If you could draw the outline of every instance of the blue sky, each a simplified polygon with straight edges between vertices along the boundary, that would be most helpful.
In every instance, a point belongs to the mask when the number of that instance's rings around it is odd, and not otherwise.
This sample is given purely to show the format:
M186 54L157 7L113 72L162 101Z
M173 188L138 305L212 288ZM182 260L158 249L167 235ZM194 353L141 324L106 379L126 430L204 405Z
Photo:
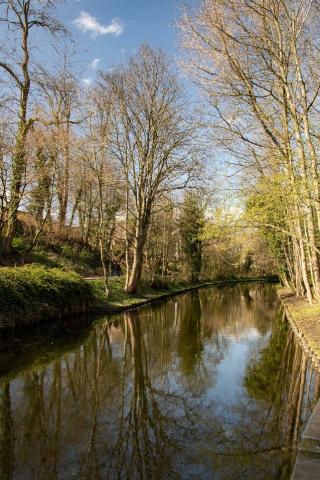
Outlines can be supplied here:
M124 61L127 54L136 50L142 42L147 42L154 47L161 47L173 57L177 56L177 38L174 24L179 16L181 1L177 0L67 0L58 10L59 15L72 33L80 51L80 59L83 64L82 71L83 78L88 84L95 76L95 72L99 69L109 68L116 63Z

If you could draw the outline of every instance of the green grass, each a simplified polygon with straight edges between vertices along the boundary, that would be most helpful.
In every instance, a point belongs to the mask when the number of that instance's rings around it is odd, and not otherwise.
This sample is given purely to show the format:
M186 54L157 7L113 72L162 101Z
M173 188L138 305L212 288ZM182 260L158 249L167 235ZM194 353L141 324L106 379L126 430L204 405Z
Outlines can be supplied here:
M110 295L107 303L105 298L104 283L102 280L93 280L89 282L92 285L95 302L93 308L111 310L119 308L133 306L152 299L181 290L185 289L188 284L172 284L169 286L163 286L159 288L152 288L148 283L143 283L137 293L131 294L124 292L124 284L125 282L123 277L117 277L110 279L109 285L110 289Z
M129 294L124 291L124 277L118 277L110 279L110 294L108 302L105 297L103 280L85 280L77 273L54 268L50 268L43 265L32 264L27 266L13 267L0 267L0 328L7 328L20 327L50 320L57 320L67 315L78 314L88 311L92 313L105 313L121 310L139 305L177 293L207 285L226 283L228 280L204 281L199 283L181 282L171 283L165 279L159 278L153 286L143 281L137 294ZM231 281L249 281L255 279L231 279Z
M90 280L95 300L92 306L92 311L97 312L102 312L115 311L124 309L152 301L162 297L168 296L191 289L203 286L210 285L233 282L248 282L262 279L251 278L236 278L232 279L210 280L194 283L184 281L172 283L167 282L160 279L155 288L146 282L142 282L141 286L137 293L131 294L124 292L124 277L116 277L110 279L109 283L110 293L108 300L106 302L103 280Z
M51 268L58 268L67 271L74 271L83 276L88 276L101 275L102 271L99 253L96 251L92 251L77 244L72 244L56 241L56 243L49 246L41 245L35 247L32 251L28 253L28 242L24 239L16 236L13 240L13 250L10 257L7 258L5 265L10 266L21 266L27 264L36 264Z
M77 274L72 272L66 272L56 268L50 269L40 265L30 265L19 267L4 267L0 268L0 327L14 327L34 323L44 318L60 317L73 309L80 312L82 306L91 302L93 298L91 286Z

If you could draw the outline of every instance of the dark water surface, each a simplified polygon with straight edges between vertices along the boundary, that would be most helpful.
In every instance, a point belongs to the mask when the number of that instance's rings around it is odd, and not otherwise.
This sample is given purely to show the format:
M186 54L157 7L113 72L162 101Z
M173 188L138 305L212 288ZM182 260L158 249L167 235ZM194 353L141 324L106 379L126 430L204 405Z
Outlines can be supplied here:
M154 305L99 320L94 326L76 330L78 334L37 331L29 338L11 340L0 355L0 479L46 480L63 479L147 479L245 479L254 480L289 479L295 458L295 448L301 431L320 393L319 376L297 345L280 308L273 285L250 284L200 289Z

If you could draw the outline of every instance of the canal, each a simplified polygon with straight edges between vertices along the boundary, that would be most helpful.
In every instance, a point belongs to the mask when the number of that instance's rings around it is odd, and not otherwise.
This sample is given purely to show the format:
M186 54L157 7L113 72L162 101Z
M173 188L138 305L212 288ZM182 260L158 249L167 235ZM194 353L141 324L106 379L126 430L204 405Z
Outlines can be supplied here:
M131 480L173 479L254 480L289 479L295 460L297 442L320 394L319 376L296 342L279 304L274 286L266 284L241 284L232 286L204 288L177 296L155 304L100 319L90 326L74 326L61 332L61 328L34 329L32 334L1 338L0 369L0 478L6 480L126 479Z

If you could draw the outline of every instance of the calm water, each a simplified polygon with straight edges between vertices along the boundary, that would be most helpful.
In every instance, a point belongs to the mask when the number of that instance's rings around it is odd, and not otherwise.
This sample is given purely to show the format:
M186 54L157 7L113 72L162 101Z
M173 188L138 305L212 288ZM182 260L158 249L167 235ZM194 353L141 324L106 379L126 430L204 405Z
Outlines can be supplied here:
M229 287L200 289L155 305L100 320L92 327L78 328L76 337L66 332L62 338L54 331L36 331L29 337L2 340L0 359L0 479L47 479L147 479L250 479L254 480L289 479L295 456L295 444L320 392L320 384L318 376L295 342L277 302L274 287L269 285L241 285Z

